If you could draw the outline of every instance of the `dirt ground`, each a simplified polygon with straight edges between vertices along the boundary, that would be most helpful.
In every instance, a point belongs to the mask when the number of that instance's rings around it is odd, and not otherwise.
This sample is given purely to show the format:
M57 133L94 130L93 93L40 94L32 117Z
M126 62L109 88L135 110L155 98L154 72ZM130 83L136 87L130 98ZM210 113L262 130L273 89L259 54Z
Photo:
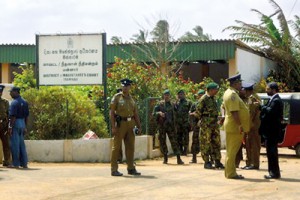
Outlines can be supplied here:
M136 161L137 169L143 174L140 176L133 176L127 175L126 164L119 164L119 171L125 174L121 177L112 177L110 174L110 163L29 163L29 169L16 169L0 168L0 188L1 200L26 199L122 199L224 199L262 199L266 200L270 199L274 200L279 199L299 199L300 195L299 184L300 186L300 158L297 158L294 151L286 149L279 149L280 157L280 165L282 178L278 180L267 180L262 177L267 173L267 161L264 147L261 154L261 165L259 170L247 170L237 169L239 173L247 178L243 180L233 180L224 178L224 170L208 170L203 168L203 162L199 154L197 164L188 164L191 159L191 154L182 157L186 165L176 165L176 157L170 157L168 165L162 164L162 158L148 160ZM226 151L222 151L223 163ZM245 166L243 160L240 166Z

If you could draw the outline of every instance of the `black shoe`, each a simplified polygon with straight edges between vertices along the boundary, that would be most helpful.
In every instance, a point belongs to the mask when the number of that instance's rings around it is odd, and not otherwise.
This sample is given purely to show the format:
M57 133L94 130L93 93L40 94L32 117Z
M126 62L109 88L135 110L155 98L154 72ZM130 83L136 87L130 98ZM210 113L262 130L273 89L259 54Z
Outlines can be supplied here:
M232 179L245 179L245 177L241 175L236 175L236 176L229 178Z
M264 175L264 178L267 179L279 179L282 177L280 175L274 176L276 175Z
M135 169L130 169L132 170L128 170L128 174L131 175L137 175L138 176L142 174Z
M246 166L241 169L250 170L258 170L259 168L260 167L250 166Z
M193 154L193 157L191 161L189 162L192 163L197 163L197 159L196 154Z
M213 169L213 167L211 163L209 162L205 162L204 167L206 169Z
M183 165L184 163L181 159L179 154L178 156L177 154L177 164L179 165Z
M113 171L112 173L111 171L111 176L123 176L123 174L118 171Z
M168 162L168 155L164 155L164 159L163 164L167 164Z
M215 168L220 169L225 169L224 165L219 161L216 161Z

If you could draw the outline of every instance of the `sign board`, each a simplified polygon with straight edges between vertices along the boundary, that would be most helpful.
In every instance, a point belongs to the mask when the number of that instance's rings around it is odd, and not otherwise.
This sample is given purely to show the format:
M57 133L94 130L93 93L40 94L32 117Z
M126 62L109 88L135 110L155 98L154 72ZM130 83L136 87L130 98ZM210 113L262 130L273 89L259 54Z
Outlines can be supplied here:
M105 63L104 52L106 43L104 34L73 34L63 35L36 35L37 50L38 80L39 85L80 85L103 84L103 71Z

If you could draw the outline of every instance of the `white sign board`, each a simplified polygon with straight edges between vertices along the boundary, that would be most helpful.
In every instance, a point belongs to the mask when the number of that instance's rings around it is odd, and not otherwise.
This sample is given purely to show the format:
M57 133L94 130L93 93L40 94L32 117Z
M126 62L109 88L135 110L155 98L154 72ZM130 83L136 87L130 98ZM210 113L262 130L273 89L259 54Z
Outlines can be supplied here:
M37 35L38 55L39 81L39 85L77 85L98 84L102 84L103 64L103 40L103 34L81 34L79 35Z

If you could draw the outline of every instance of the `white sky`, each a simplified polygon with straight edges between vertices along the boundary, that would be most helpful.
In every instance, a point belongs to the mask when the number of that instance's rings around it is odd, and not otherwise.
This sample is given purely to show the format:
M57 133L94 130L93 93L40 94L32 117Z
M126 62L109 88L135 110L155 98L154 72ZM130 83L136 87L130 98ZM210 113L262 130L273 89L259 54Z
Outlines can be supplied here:
M258 16L249 10L254 8L266 14L271 14L274 10L268 0L0 0L0 44L13 44L11 43L31 44L35 44L35 34L76 33L92 33L107 32L107 42L110 41L111 36L118 36L122 37L123 41L129 41L133 34L138 33L139 29L144 28L148 30L152 30L156 22L161 19L165 19L169 22L171 29L171 34L176 38L180 37L187 31L191 31L195 26L200 25L204 29L204 33L212 34L213 39L228 39L230 31L222 32L225 27L236 24L234 20L240 20L249 23L259 23ZM294 19L294 15L300 16L300 1L296 0L276 0L288 19Z

